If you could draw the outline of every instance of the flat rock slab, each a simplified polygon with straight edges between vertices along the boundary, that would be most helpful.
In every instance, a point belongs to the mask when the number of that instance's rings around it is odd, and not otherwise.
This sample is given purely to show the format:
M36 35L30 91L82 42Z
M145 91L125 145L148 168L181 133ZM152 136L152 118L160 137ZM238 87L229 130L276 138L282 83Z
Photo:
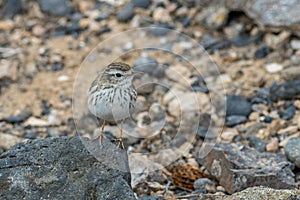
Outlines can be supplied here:
M200 164L205 166L212 176L217 179L222 186L231 194L249 187L256 186L264 186L279 189L292 189L297 187L292 169L295 167L283 156L278 154L268 153L266 152L262 153L247 147L234 144L225 143L221 143L215 145L205 158L201 158L197 159Z
M238 192L230 196L228 195L209 195L207 194L201 195L196 199L199 200L204 200L208 199L213 200L257 200L261 199L276 200L282 199L283 200L294 200L300 198L300 194L299 190L278 190L270 188L262 187L252 187L244 190L240 192Z
M36 140L18 144L6 152L0 155L0 199L124 199L128 200L135 199L133 192L130 186L131 177L130 175L126 151L120 149L116 149L115 145L103 139L103 148L99 150L99 140L92 142L85 138L75 137L58 137L56 138L48 138L44 140Z

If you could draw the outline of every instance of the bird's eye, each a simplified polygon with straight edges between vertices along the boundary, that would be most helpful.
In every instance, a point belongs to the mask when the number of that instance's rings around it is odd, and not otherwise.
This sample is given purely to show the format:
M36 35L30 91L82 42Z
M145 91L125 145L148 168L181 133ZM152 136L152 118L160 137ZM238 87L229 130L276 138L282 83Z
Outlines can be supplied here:
M114 74L117 76L115 77L121 77L123 75L119 73Z

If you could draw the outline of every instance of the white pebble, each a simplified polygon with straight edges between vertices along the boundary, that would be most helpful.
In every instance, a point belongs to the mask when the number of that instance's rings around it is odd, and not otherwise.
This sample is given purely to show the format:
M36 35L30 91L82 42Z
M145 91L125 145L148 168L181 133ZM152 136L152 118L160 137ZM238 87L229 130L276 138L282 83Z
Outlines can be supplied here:
M265 68L266 68L267 72L272 73L276 73L282 70L283 68L284 67L280 64L276 63L269 63L271 64L267 64Z
M62 82L70 80L69 79L69 77L65 75L62 75L58 77L58 81Z

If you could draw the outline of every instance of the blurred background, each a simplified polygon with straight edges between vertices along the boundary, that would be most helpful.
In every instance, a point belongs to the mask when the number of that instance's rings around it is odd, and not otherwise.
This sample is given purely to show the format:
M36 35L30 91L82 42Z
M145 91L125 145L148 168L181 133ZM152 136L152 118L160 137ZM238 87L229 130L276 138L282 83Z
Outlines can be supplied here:
M283 179L267 182L255 183L247 185L267 185L274 188L299 188L300 170L300 153L291 156L289 152L299 148L300 123L300 0L225 0L217 1L193 0L0 0L0 153L23 141L56 136L73 136L76 132L72 111L73 85L81 64L90 52L100 43L123 31L133 28L146 27L153 27L153 34L160 38L166 37L168 31L154 27L171 29L185 34L200 44L206 51L214 63L219 67L220 79L215 81L227 90L227 109L225 126L222 135L215 139L219 142L242 144L259 153L273 153L278 156L285 155L296 167L291 169L294 176L288 180ZM164 192L170 176L179 187L171 188L169 192L176 196L190 194L195 188L194 182L200 177L197 170L204 171L210 176L210 165L197 159L198 151L205 137L212 116L206 113L204 108L209 102L209 92L206 86L205 80L174 55L136 52L119 59L135 66L142 63L150 63L149 67L160 66L159 71L153 72L154 79L147 77L142 80L162 79L161 74L165 74L166 82L178 90L181 95L186 96L185 85L176 80L178 77L172 75L170 68L178 72L188 80L189 85L201 100L200 128L196 132L197 137L195 141L174 141L189 149L178 161L180 167L166 168L156 176L149 174L142 178L134 177L132 185L137 196L159 195ZM131 152L155 152L159 147L171 145L172 135L178 127L178 107L167 94L168 90L154 87L140 89L140 112L144 112L143 107L149 108L155 103L161 101L167 114L167 124L165 129L149 140L128 139L126 145L131 147ZM222 184L221 177L214 177L208 182L199 182L209 187L204 191L209 192L233 193L246 187L240 185ZM99 125L93 116L85 112L84 119L80 121L80 127L84 127L81 133L93 132ZM106 54L115 54L136 48L131 41L125 43L121 50L112 47L106 47ZM181 42L177 45L171 45L170 49L182 52L192 47L190 43ZM177 153L167 152L149 159L157 163ZM147 124L149 120L145 114L136 115L135 121ZM113 124L108 128L107 134L115 135L118 131ZM197 169L192 176L186 176L185 172L192 166ZM160 120L161 111L154 108L154 119ZM244 165L261 162L254 159L248 163L244 160L238 160ZM292 144L287 149L286 145L291 138L298 139ZM194 105L187 103L188 109ZM286 186L280 185L281 180ZM198 55L192 55L195 60Z

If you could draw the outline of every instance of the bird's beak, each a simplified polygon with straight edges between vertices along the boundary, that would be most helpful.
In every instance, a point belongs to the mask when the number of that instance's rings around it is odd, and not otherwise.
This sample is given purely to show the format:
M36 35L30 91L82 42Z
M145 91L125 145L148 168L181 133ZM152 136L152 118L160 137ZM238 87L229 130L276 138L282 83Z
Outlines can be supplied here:
M136 71L135 73L135 71L129 76L135 76L144 74L144 72Z

